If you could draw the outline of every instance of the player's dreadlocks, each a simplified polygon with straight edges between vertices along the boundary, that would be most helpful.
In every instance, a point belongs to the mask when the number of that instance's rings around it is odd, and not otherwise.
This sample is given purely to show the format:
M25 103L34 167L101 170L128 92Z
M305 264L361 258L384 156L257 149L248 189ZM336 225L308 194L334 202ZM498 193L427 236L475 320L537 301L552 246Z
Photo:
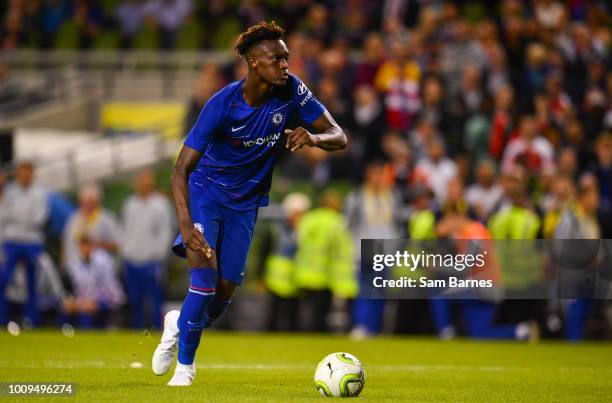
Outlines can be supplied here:
M264 40L278 40L283 38L284 29L282 28L273 21L271 23L263 21L253 26L249 27L247 31L241 34L238 38L234 49L242 56L244 56L250 47Z

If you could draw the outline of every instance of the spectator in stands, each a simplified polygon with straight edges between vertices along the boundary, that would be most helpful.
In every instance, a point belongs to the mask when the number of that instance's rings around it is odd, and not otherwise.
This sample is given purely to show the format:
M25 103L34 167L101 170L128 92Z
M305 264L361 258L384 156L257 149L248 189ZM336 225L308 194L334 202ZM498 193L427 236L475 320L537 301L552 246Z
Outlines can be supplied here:
M354 250L351 235L346 226L346 221L340 212L342 203L341 197L336 191L330 190L323 194L321 206L310 211L303 216L298 224L297 250L295 260L295 277L296 285L304 298L300 303L304 310L304 330L320 332L329 330L328 316L332 308L332 296L336 304L335 308L343 309L345 318L347 314L347 302L357 295L357 281L354 268ZM350 321L346 320L343 327L348 327Z
M531 99L538 91L544 91L546 75L548 71L547 58L547 50L541 43L533 42L526 49L526 63L524 71L522 72L521 85L521 94L527 98L525 99Z
M503 156L502 167L502 171L508 171L513 167L519 165L524 167L532 174L537 175L540 171L554 169L554 151L550 142L539 134L535 118L530 115L522 115L519 121L519 131L518 136L509 142Z
M446 198L447 188L448 183L458 174L458 168L454 161L447 157L444 144L440 138L432 138L427 145L427 156L418 161L415 170L415 179L425 184L432 190L439 205L443 204Z
M319 77L311 77L313 84L318 85L320 81L325 79L334 81L342 98L349 99L352 93L352 89L355 85L352 81L352 66L348 59L347 48L341 44L325 51L319 55L318 63L320 68Z
M566 147L559 150L557 157L556 166L556 170L559 175L568 177L573 180L577 178L578 170L578 163L575 149L570 147Z
M600 217L602 233L602 238L608 239L612 237L612 134L606 133L600 135L597 140L595 148L596 154L596 161L592 169L596 177L599 191L600 201Z
M134 185L135 193L126 200L123 206L122 219L123 223L123 241L121 245L121 255L124 261L125 284L132 317L132 327L137 328L142 328L148 323L161 330L163 292L166 264L175 227L171 204L165 196L155 191L154 174L152 170L143 170L137 174ZM144 310L148 302L150 309L149 321L145 321Z
M561 71L553 71L547 74L545 85L545 91L547 96L549 115L553 124L557 127L564 128L566 119L571 116L569 116L571 112L572 106L571 100L567 94L563 91L563 79Z
M521 166L513 166L509 170L504 172L504 193L505 199L503 205L489 218L488 225L490 231L493 239L536 239L540 229L541 221L528 197L527 190L527 172L525 168Z
M350 124L354 150L351 152L357 152L356 159L360 162L361 171L370 160L383 158L382 141L382 128L384 128L384 108L377 94L372 86L364 84L357 87L354 94L354 104Z
M542 234L544 239L554 239L555 235L555 231L558 225L561 215L570 207L570 203L574 200L574 193L575 191L572 178L570 177L557 175L553 180L550 192L544 196L540 207L543 213L543 223Z
M442 45L440 57L441 70L449 89L448 93L452 96L457 95L460 90L461 77L464 67L469 65L481 72L486 62L486 56L480 43L473 39L470 29L466 22L462 20L457 20L452 25L453 35L449 36L448 40Z
M408 138L412 153L415 160L419 161L422 159L427 157L427 147L431 140L439 136L439 132L436 127L435 121L428 118L421 118L410 133Z
M412 128L415 123L415 119L420 108L419 91L421 75L421 69L413 58L407 43L400 39L394 39L390 46L390 58L381 65L375 77L375 86L378 91L384 94L387 113L387 127L392 130L404 132Z
M1 204L4 195L7 182L8 178L7 177L6 171L0 168L0 202ZM1 234L1 230L0 232Z
M186 135L194 125L203 107L210 97L220 88L223 81L218 66L213 64L206 64L203 67L197 82L196 85L195 92L189 103L183 125L183 134Z
M36 274L35 278L37 297L37 305L41 317L40 326L55 326L57 323L55 314L61 313L62 302L66 295L63 283L58 270L51 256L47 251L43 251L39 256L36 262ZM6 298L12 304L20 306L27 304L28 299L27 274L22 264L20 264L14 274L6 289Z
M6 10L5 17L0 26L0 49L13 49L24 43L27 35L26 28L23 21L25 9L23 1L16 0L12 0L8 6L8 9Z
M487 50L488 64L486 74L486 80L485 89L489 95L495 95L503 88L510 85L510 77L506 60L506 56L503 49L499 44L495 43Z
M341 90L337 81L332 78L327 76L322 78L318 83L317 94L318 99L323 103L334 116L338 116L339 121L347 122L350 118L350 106L346 99L341 96Z
M346 198L344 212L349 230L352 235L356 252L355 258L356 271L360 271L361 261L361 239L394 239L399 236L398 223L398 214L401 204L401 199L389 184L385 182L383 173L384 167L383 162L374 160L370 162L366 168L364 180L362 186L352 191ZM380 333L382 326L384 300L371 300L357 297L353 309L353 328L350 335L355 338L362 338Z
M306 80L307 76L306 67L305 52L306 44L307 44L305 36L302 32L297 31L288 35L286 41L288 49L291 49L291 69L292 73Z
M584 172L588 167L590 161L594 160L594 155L593 142L585 138L584 129L582 123L576 118L574 117L567 120L564 129L564 135L560 143L565 146L573 149L576 154L579 172Z
M492 239L497 240L496 247L499 264L503 274L503 284L508 293L513 293L517 298L503 301L499 307L496 316L498 323L512 323L531 322L530 331L526 332L523 325L523 336L536 337L538 332L534 320L541 316L544 306L541 301L526 299L523 293L531 289L541 281L543 275L540 254L537 244L534 240L540 237L541 225L541 220L528 196L527 189L527 170L523 167L518 165L504 172L504 193L505 199L500 208L490 216L487 226Z
M575 205L565 210L555 231L555 238L567 240L588 239L601 239L601 233L597 217L597 211L599 200L599 192L596 178L591 174L583 174L578 182ZM582 298L572 300L567 304L566 339L577 342L583 338L585 324L592 306L592 300L583 298L592 298L594 289L588 289L594 285L583 281L579 284L574 284L576 295ZM568 258L578 251L571 248L563 252ZM596 267L582 267L583 270L596 270Z
M96 325L103 328L108 325L109 316L125 299L118 279L115 262L112 256L104 249L96 247L96 242L84 234L78 241L78 253L70 258L68 265L68 272L73 288L73 294L63 301L63 310L67 320L71 315L77 315L77 325L83 328L91 328Z
M26 305L25 315L34 327L39 323L39 315L37 303L36 282L36 265L39 255L43 252L44 238L44 226L48 217L47 196L46 191L35 183L35 168L31 162L24 161L19 163L16 169L15 182L7 186L0 208L1 221L3 228L5 265L0 277L0 324L6 324L8 319L7 305L4 292L17 266L18 261L25 261L28 289L28 301Z
M4 250L4 226L3 215L0 210L0 273L4 273L4 265L5 261ZM7 175L5 171L0 168L0 207L2 207L4 198L7 180Z
M445 100L445 92L441 77L435 74L429 74L424 77L422 86L423 90L422 95L422 101L421 110L419 116L419 121L421 122L425 120L432 123L435 129L446 134L450 127L449 122L449 112Z
M444 134L450 156L456 156L464 151L464 139L467 121L472 117L484 113L488 107L488 99L486 94L483 89L482 82L481 73L476 65L468 64L461 71L461 79L456 94L452 96L449 108L449 116L450 120L449 131Z
M405 140L399 136L393 133L385 134L382 140L382 146L387 160L389 161L385 164L383 172L385 183L397 191L404 203L409 200L409 196L410 186L414 178L413 177L414 170L412 153L410 148Z
M79 208L74 213L68 221L64 230L62 250L64 266L67 267L68 263L79 256L79 241L83 236L87 236L90 241L93 242L96 249L100 248L105 250L112 255L117 252L119 243L119 234L118 225L115 217L112 213L101 206L101 190L96 184L87 184L80 189L79 194Z
M41 11L41 47L44 49L48 49L55 46L56 38L64 22L70 18L71 12L71 8L69 2L66 0L44 0Z
M534 14L539 25L543 28L549 30L559 30L562 26L563 21L567 18L567 11L563 4L559 2L551 0L540 0L534 2Z
M329 20L329 12L326 6L322 4L317 4L315 3L310 5L307 15L304 22L305 26L305 33L308 37L319 41L326 46L330 45L331 39L331 23Z
M275 331L297 331L299 327L299 307L298 290L294 279L295 265L294 261L297 248L297 227L303 215L310 209L311 203L310 199L303 193L296 192L288 194L283 200L282 205L284 216L282 221L272 223L269 231L263 241L258 277L263 277L263 283L271 298L271 306L266 330Z
M530 333L534 332L526 322L514 324L496 324L496 293L494 289L486 290L490 293L468 288L463 290L455 290L455 301L447 299L443 293L431 299L432 314L440 339L449 339L455 337L456 331L452 317L452 305L456 305L461 315L461 322L469 336L475 338L510 339L525 340L530 337L536 337ZM435 226L436 237L443 239L453 239L457 253L471 252L476 247L489 253L484 266L477 271L468 271L465 275L470 278L485 279L491 280L494 285L500 285L500 274L493 253L495 252L489 231L483 223L471 219L462 212L449 209Z
M444 215L449 212L459 214L462 216L474 216L473 210L472 212L464 196L464 183L458 175L448 181L445 201L441 206L441 211Z
M124 50L128 50L133 47L135 38L139 33L143 25L145 17L145 8L142 0L128 0L121 3L116 10L116 19L119 26L120 36L120 49Z
M373 86L374 84L376 73L384 61L384 52L385 48L383 39L379 33L373 32L366 37L363 49L363 58L356 64L355 83L356 86L364 84Z
M73 18L79 30L79 49L86 50L94 47L96 39L100 36L101 32L104 27L104 17L102 7L99 2L99 0L76 0L74 7L74 13Z
M191 4L190 0L150 0L146 5L146 12L150 22L157 31L158 35L158 46L160 50L170 50L174 49L179 31L182 28L191 12Z

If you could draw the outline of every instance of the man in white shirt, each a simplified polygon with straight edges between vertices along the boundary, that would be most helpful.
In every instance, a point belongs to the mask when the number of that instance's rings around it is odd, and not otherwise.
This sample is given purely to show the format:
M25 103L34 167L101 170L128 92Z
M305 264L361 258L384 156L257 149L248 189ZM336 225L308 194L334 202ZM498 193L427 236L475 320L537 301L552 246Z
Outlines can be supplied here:
M154 173L149 170L143 170L137 174L135 182L135 193L124 203L122 217L124 232L123 241L121 247L121 254L124 260L126 290L132 315L132 327L137 328L143 328L145 324L144 311L145 300L148 299L151 304L152 318L152 325L159 329L161 325L163 294L162 279L165 272L165 265L174 232L174 220L171 206L167 198L154 190Z
M26 304L25 315L33 325L38 325L39 317L35 279L36 264L39 256L43 251L44 237L44 226L47 220L49 212L47 202L47 194L45 190L34 183L34 165L29 162L22 162L17 165L15 176L17 180L7 186L3 196L1 209L4 244L4 252L6 261L4 269L0 273L0 324L6 324L8 320L7 303L5 295L6 288L9 283L19 261L23 261L26 266L28 300Z
M468 187L465 192L465 197L469 207L475 212L479 220L486 222L488 217L500 201L503 195L503 191L501 187L495 180L496 169L494 163L490 160L486 159L479 162L476 169L476 182Z
M445 146L441 139L437 138L431 138L427 145L427 150L428 156L419 161L415 169L415 174L416 180L424 183L433 191L438 205L442 205L446 199L447 189L448 183L458 174L458 170L454 161L446 156Z

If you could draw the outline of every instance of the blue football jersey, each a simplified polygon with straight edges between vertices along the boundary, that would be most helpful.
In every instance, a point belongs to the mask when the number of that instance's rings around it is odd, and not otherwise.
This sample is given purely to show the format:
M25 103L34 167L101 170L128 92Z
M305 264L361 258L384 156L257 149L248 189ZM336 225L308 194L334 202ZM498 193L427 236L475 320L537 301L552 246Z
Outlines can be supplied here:
M250 107L243 98L242 87L244 80L232 82L211 97L202 110L194 126L189 133L184 143L185 146L202 152L202 157L190 177L189 181L191 190L217 201L230 208L245 210L267 205L273 167L278 153L284 146L286 139L284 132L288 119L296 112L306 124L311 124L326 110L301 80L290 74L285 86L275 88L266 103L258 107Z

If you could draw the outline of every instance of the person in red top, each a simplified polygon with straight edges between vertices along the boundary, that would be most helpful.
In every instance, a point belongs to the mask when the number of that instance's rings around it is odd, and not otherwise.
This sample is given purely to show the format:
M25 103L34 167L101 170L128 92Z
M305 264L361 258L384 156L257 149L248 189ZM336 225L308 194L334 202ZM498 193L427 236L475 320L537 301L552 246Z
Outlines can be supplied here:
M514 92L511 86L505 85L497 92L495 99L495 109L491 125L490 136L489 150L491 157L497 161L501 160L505 148L511 137L513 126L513 110Z

